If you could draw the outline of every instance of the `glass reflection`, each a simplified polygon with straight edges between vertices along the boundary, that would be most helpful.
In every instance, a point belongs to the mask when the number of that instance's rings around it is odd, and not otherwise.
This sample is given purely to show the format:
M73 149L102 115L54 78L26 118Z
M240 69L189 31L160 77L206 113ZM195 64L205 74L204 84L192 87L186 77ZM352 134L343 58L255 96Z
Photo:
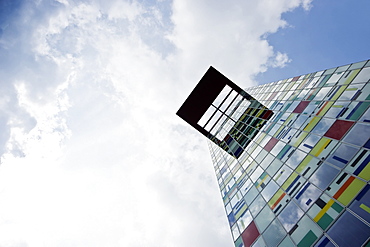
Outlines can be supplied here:
M325 132L331 127L335 120L336 119L332 119L322 118L314 128L311 132L320 135L324 135Z
M344 141L355 145L362 146L364 145L366 141L368 141L370 133L370 125L369 125L357 123L356 124L350 131L344 139ZM368 134L363 134L366 133Z
M304 213L292 200L280 214L278 217L280 221L285 229L285 230L289 232L302 216Z
M332 166L328 165L327 163L323 163L316 171L311 177L309 180L318 187L323 190L326 190L328 186L335 177L337 176L340 171Z
M344 168L346 164L350 161L357 152L359 149L352 146L350 146L346 144L341 144L336 150L335 152L328 157L326 161L330 162L330 163L335 165L340 168Z
M255 221L257 225L261 232L265 230L266 228L271 222L274 218L274 214L273 213L268 205L266 205L256 218Z
M277 246L280 241L285 237L286 233L283 228L278 221L276 218L266 230L263 234L263 236L266 242L267 246Z
M259 195L258 195L254 201L250 206L250 211L253 216L256 217L257 215L266 203L263 198Z
M270 181L266 187L265 187L261 193L265 200L268 201L271 199L271 198L275 193L278 189L279 187L274 181Z
M309 183L307 183L301 190L295 197L295 199L298 203L301 208L305 211L307 211L309 207L313 206L312 205L321 194L322 192L313 185Z

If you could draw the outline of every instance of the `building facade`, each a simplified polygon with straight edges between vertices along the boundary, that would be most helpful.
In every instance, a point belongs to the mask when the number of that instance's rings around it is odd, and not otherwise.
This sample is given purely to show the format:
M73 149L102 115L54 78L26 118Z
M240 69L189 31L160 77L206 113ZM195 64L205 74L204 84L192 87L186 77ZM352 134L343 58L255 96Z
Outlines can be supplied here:
M370 60L279 81L238 91L227 83L209 99L192 122L184 118L184 113L189 115L197 109L199 103L187 104L192 100L190 95L177 114L197 129L210 140L209 147L235 246L370 246L370 107ZM216 75L210 79L206 76L201 79L211 83L201 88L198 95L207 95L214 82L218 80Z

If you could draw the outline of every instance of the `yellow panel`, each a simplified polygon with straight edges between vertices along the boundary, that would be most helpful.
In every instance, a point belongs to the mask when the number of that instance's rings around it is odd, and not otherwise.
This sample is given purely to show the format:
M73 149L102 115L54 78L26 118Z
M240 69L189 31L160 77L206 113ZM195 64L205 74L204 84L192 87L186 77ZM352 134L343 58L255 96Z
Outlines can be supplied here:
M370 180L370 162L369 162L364 169L360 172L358 176L366 180Z
M361 69L356 69L358 70L353 70L353 72L351 74L346 80L343 84L349 84L358 73L360 70Z
M302 132L299 137L292 146L297 147L300 145L303 140L308 134L309 133L303 132Z
M311 151L310 154L314 155L314 156L318 157L318 156L327 146L331 141L330 139L323 137L314 147Z
M317 115L320 116L322 116L330 109L334 102L326 102L326 103L322 109L321 109Z
M347 206L351 201L357 194L365 185L366 184L365 182L358 179L354 179L352 182L340 196L339 195L338 201L342 203L343 205Z
M331 199L324 207L316 216L313 220L316 222L318 222L321 218L328 210L332 205L334 202L335 201Z
M360 207L361 208L367 212L370 213L370 208L364 204L361 204Z
M306 126L303 130L305 131L309 131L307 132L311 131L320 120L322 118L318 117L314 117Z
M286 181L282 186L281 188L285 190L289 187L289 186L294 180L298 175L297 173L293 173Z
M281 126L274 135L274 137L277 137L278 135L282 130L282 129L286 126L282 125Z
M309 163L313 158L312 156L306 156L306 157L299 165L296 169L297 172L302 173L303 171Z
M269 206L271 207L280 197L284 192L283 190L279 189L275 194L270 200L268 203Z

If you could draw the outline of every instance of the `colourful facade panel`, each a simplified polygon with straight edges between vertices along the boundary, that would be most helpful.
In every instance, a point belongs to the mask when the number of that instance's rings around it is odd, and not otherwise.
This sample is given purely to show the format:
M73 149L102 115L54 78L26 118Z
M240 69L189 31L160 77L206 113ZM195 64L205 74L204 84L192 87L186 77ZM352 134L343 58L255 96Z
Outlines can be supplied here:
M239 156L232 156L214 143L210 142L209 147L220 187L235 246L370 246L370 82L370 61L365 61L296 77L246 89L245 91L262 105L247 110L241 106L237 111L245 114L240 118L238 128L233 134L239 136L251 136L252 130L256 133L247 145L242 146ZM258 121L267 121L260 125ZM254 115L251 119L248 114Z

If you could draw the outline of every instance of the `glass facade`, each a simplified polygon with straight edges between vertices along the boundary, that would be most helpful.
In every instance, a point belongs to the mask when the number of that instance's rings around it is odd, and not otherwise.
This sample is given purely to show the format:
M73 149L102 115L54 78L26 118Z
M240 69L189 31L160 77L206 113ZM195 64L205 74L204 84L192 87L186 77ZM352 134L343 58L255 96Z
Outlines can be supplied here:
M221 115L230 121L212 125L217 127L217 133L226 133L220 139L223 143L212 140L212 136L208 134L211 155L235 246L370 246L370 108L370 60L274 82L246 89L249 99L242 102L230 100L225 111ZM206 128L213 115L204 114L200 122ZM220 100L215 102L212 111L217 111ZM239 146L237 153L227 151L235 149L235 145ZM227 137L237 141L231 143ZM220 93L218 98L226 98ZM249 140L244 143L239 140Z

